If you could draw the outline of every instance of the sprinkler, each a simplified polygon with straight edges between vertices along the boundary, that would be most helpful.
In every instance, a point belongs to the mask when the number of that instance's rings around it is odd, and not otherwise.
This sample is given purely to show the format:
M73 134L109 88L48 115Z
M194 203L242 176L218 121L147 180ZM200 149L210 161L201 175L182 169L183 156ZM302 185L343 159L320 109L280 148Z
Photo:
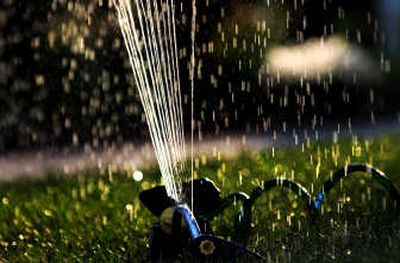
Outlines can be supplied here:
M302 200L309 215L309 221L313 222L320 213L321 208L331 189L342 179L356 172L368 173L387 190L397 206L400 201L400 192L391 180L381 171L367 164L351 164L340 169L323 185L322 189L315 198L299 183L285 178L277 178L265 181L248 195L242 192L233 193L224 198L220 197L220 192L215 183L208 179L197 179L183 185L183 189L186 194L183 201L191 206L190 199L192 186L195 197L192 211L185 205L179 204L167 195L165 187L159 186L140 193L140 200L151 212L159 218L159 222L154 224L150 240L150 253L152 261L157 261L161 259L174 259L181 258L191 260L231 262L248 260L252 262L257 261L263 261L263 257L234 242L228 241L215 236L212 230L210 222L227 208L237 202L242 202L242 209L234 220L234 233L233 240L242 244L246 243L250 235L252 218L252 209L257 199L264 193L274 188L285 188L290 190Z
M220 238L213 235L209 222L207 220L207 215L211 214L218 210L221 205L220 191L213 182L207 179L197 179L193 181L193 188L197 198L193 204L194 212L191 211L188 206L179 204L167 195L165 188L161 186L144 191L140 193L140 199L145 206L155 215L159 217L159 222L154 224L150 237L150 256L152 261L181 259L193 261L194 260L217 262L234 262L238 260L248 260L251 262L259 262L263 261L263 257L256 253L250 251L238 244ZM191 184L184 184L187 199L190 195Z

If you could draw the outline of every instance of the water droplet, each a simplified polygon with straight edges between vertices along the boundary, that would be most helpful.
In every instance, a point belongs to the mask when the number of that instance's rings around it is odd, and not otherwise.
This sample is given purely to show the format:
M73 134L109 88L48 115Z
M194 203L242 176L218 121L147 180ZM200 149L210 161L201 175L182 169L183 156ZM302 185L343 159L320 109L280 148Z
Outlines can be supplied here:
M143 173L140 171L136 170L133 174L133 179L138 182L143 180Z

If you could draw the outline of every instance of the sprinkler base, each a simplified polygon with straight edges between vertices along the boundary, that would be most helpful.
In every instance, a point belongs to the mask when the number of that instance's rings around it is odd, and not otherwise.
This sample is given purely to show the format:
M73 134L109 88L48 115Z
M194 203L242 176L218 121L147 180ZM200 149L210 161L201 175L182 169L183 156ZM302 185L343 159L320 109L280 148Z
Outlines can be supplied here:
M315 198L300 184L285 178L278 178L264 181L263 184L253 190L250 195L240 192L231 194L225 198L220 198L220 191L213 182L208 179L197 179L192 182L183 185L186 200L189 204L192 188L195 197L193 205L194 213L185 206L180 205L168 196L164 187L160 186L140 193L140 199L147 208L155 215L160 218L160 222L154 225L150 240L151 259L154 261L183 258L189 260L232 262L248 260L252 262L257 261L263 261L263 257L256 253L250 251L238 244L214 236L209 222L228 207L238 202L242 203L242 210L235 220L235 228L233 239L245 244L250 235L252 218L252 209L257 199L272 188L286 188L290 190L302 200L309 213L310 223L320 214L322 207L331 189L341 180L354 173L361 172L369 174L386 189L396 204L396 211L400 200L400 192L394 183L381 171L367 164L350 164L339 170L326 182Z
M240 245L222 239L209 234L201 234L199 225L191 212L186 206L178 206L167 208L166 211L173 211L171 215L171 220L166 220L170 222L167 229L162 221L154 226L150 238L150 253L151 261L158 263L160 259L167 260L172 260L181 259L185 261L194 261L198 260L208 262L233 262L247 260L254 262L261 262L264 258L260 255L250 251ZM162 213L170 215L170 212Z

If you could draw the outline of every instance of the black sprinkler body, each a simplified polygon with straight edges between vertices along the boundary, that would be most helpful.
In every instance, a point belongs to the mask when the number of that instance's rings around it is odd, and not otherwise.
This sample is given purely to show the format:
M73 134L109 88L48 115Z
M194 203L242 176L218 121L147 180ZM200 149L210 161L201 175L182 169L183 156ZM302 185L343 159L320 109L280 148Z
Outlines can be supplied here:
M246 259L252 262L261 262L264 258L256 253L250 251L238 244L224 240L213 235L207 217L212 214L220 208L222 200L220 196L220 192L213 182L207 179L197 179L193 181L193 189L195 194L194 207L195 214L186 206L179 204L168 196L164 187L160 186L144 191L140 195L140 199L143 203L152 213L160 218L159 222L153 225L150 244L150 257L153 262L158 262L160 259L170 261L177 259L192 261L233 262ZM184 192L186 192L186 199L189 201L191 194L191 184L184 184Z
M141 192L139 197L143 204L156 216L161 220L153 226L150 241L150 255L153 262L161 259L169 261L180 259L191 261L232 262L242 261L256 262L264 260L262 256L245 248L241 244L245 243L250 235L252 216L252 208L257 199L265 192L276 187L289 189L302 200L308 212L310 221L314 220L319 214L321 207L327 198L330 191L339 181L357 172L368 173L388 191L397 208L400 201L400 191L383 172L367 164L351 164L337 171L323 186L314 199L303 186L291 180L284 178L277 178L265 181L248 195L242 192L234 193L224 198L220 197L220 191L210 179L198 179L183 185L184 201L188 206L179 204L167 195L165 187L160 186ZM213 235L210 225L211 220L236 202L242 202L242 209L235 219L234 242L227 241ZM190 201L192 186L194 195L193 212L188 207L192 205Z

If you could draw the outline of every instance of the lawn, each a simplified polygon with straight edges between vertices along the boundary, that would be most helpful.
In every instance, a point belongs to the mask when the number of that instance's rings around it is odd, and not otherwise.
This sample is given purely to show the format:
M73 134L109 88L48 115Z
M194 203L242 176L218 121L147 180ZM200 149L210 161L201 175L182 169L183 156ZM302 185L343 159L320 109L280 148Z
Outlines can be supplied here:
M144 179L138 182L132 179L132 171L120 171L109 169L94 170L68 176L55 172L46 175L45 179L20 181L0 184L0 261L10 262L41 261L59 262L92 261L145 261L147 254L148 233L157 219L146 210L138 199L139 192L160 184L158 168L144 171ZM264 255L268 261L333 261L396 262L400 261L400 220L394 212L392 199L384 189L367 174L354 174L334 188L323 207L323 214L312 221L298 198L288 191L277 188L265 193L255 204L252 228L247 247ZM269 149L259 152L244 152L236 159L225 159L218 156L199 157L195 161L196 174L200 177L209 177L221 188L222 197L239 190L248 193L265 180L280 177L290 178L300 183L315 196L332 173L346 164L366 162L382 170L400 187L400 137L398 133L372 138L345 138L336 143L326 141L318 142L308 141L297 146ZM233 237L233 222L239 208L238 203L213 220L212 224L216 234L228 239Z

